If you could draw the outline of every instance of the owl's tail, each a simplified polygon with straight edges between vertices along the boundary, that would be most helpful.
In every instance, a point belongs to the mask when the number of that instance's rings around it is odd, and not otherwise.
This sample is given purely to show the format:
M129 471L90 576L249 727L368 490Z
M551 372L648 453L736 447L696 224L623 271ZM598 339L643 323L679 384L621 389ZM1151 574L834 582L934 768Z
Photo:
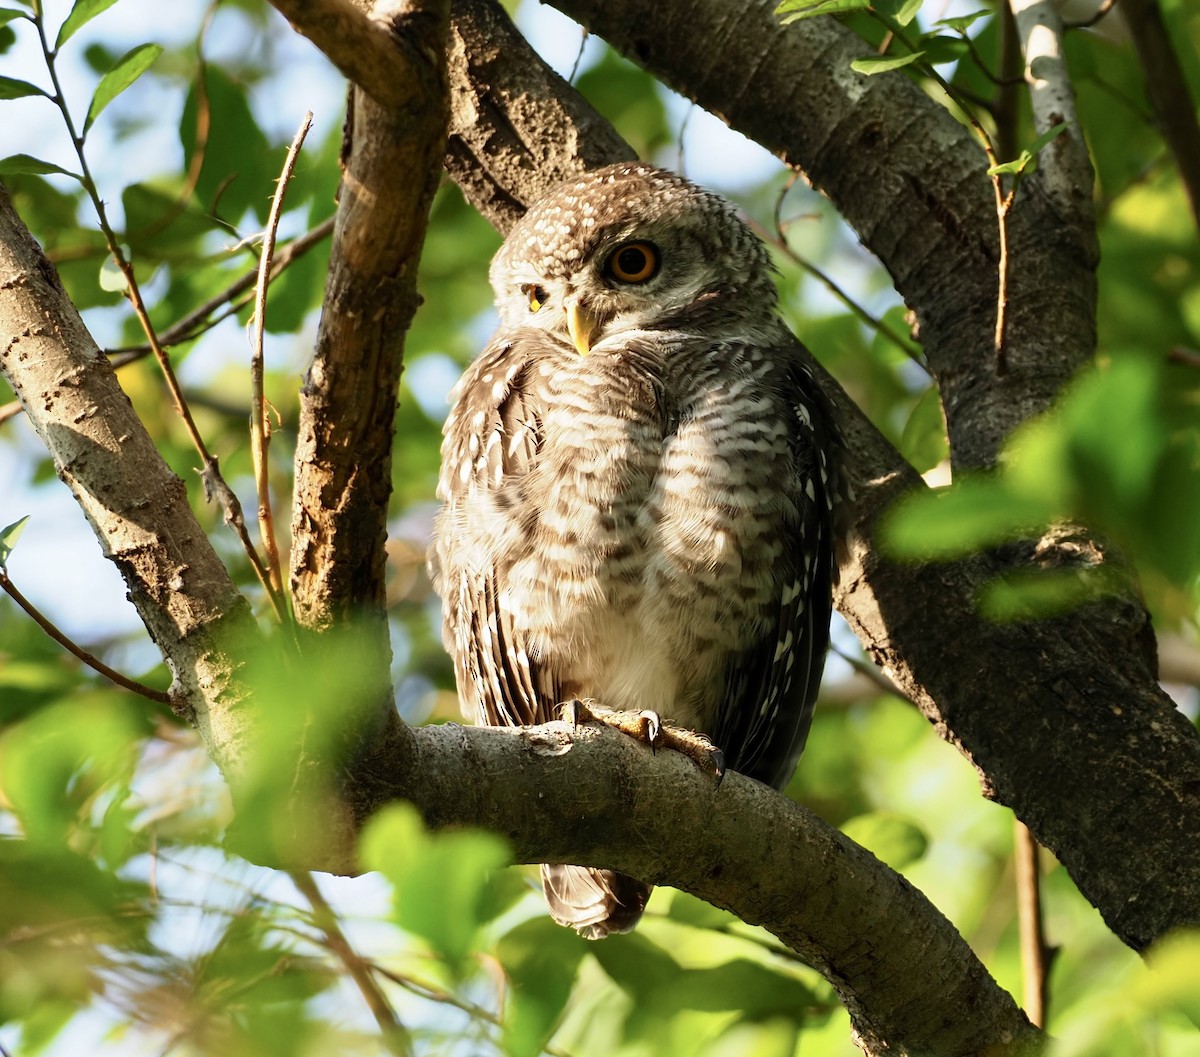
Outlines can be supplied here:
M614 871L567 865L542 864L541 871L543 890L551 917L559 924L572 927L586 939L601 939L610 934L631 931L640 919L653 886L644 883Z

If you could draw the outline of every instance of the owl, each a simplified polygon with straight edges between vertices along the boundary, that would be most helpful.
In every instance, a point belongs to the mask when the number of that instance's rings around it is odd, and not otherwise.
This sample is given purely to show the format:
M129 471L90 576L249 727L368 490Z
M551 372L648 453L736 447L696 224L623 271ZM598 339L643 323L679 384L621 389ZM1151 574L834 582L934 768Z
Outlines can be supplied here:
M592 701L611 709L646 712L710 738L733 769L779 789L788 783L807 736L827 648L844 457L829 403L806 365L804 349L781 321L768 251L725 200L668 171L628 162L600 169L566 183L528 210L495 256L490 272L500 321L498 332L458 383L445 426L432 566L462 707L470 719L488 725L529 725L555 720L564 701ZM552 917L591 939L634 927L652 887L611 870L556 864L542 866L543 888Z

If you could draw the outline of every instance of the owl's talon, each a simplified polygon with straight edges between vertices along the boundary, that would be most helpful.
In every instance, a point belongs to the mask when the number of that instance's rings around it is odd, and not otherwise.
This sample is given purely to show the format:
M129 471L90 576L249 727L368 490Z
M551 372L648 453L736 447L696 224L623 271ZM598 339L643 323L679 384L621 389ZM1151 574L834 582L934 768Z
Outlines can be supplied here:
M647 745L656 752L661 748L671 749L688 757L702 770L712 773L719 787L726 770L724 753L704 734L664 721L658 713L651 710L625 711L609 709L591 702L572 699L560 705L562 718L576 727L589 721L594 721L617 730Z

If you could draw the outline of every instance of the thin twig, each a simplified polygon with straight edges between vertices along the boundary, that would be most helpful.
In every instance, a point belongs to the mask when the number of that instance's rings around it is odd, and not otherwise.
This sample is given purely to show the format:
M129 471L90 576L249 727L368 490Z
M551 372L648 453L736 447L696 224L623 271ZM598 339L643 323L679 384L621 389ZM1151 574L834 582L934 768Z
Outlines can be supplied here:
M835 644L831 644L830 650L858 673L866 678L884 692L906 702L916 708L918 704L909 697L883 672L875 665L851 654L845 652Z
M271 205L262 247L255 292L251 364L252 404L250 423L251 450L258 504L258 518L261 540L266 552L267 575L274 592L283 599L283 586L280 557L276 540L270 495L268 454L271 430L263 388L265 317L267 294L278 228L287 187L293 175L299 152L312 123L312 111L307 111L290 145Z
M501 1017L487 1008L478 1005L426 982L417 980L413 977L398 973L376 963L373 967L376 973L423 999L451 1006L467 1014L473 1019L483 1021L497 1027L504 1026ZM547 1044L540 1051L552 1057L571 1057L567 1050Z
M855 315L869 327L889 340L924 371L931 375L930 369L921 356L885 321L875 316L857 302L830 276L817 266L796 252L787 241L785 226L782 216L783 200L799 175L793 172L777 199L773 218L774 232L770 232L753 219L749 219L750 226L763 240L776 248L790 260L819 281Z
M258 273L257 267L244 273L222 291L181 318L159 334L159 344L162 349L172 348L196 339L214 326L252 301L254 295L241 296L254 287ZM309 231L294 239L275 255L271 270L272 281L309 250L329 236L335 222L332 216ZM148 342L140 345L112 347L104 350L114 368L118 369L151 355L152 349ZM21 404L15 400L0 406L0 424L22 412ZM224 307L225 311L216 316L212 315Z
M1046 1026L1049 958L1044 936L1038 857L1038 844L1028 828L1022 821L1014 818L1014 858L1023 985L1023 1008L1031 1023L1042 1029Z
M291 875L293 882L309 904L313 915L313 922L325 938L326 945L342 963L360 992L381 1031L383 1042L389 1052L400 1057L412 1057L413 1045L410 1033L401 1023L390 1003L373 976L371 963L355 951L340 928L336 915L320 891L312 874L296 872Z
M1102 0L1102 2L1092 16L1085 20L1074 22L1064 22L1064 29L1082 29L1089 28L1101 20L1116 5L1116 0Z
M191 414L172 366L158 339L140 291L134 271L117 238L91 172L84 148L84 137L76 131L57 72L54 53L49 44L42 18L36 15L35 22L44 58L54 91L53 99L63 118L80 165L81 182L95 209L109 254L124 277L128 297L166 382L174 407L203 463L200 473L207 499L216 497L224 513L225 521L234 528L260 581L266 591L277 618L282 619L281 601L272 588L261 560L249 538L239 500L220 474L217 460L208 450Z
M48 635L85 664L120 687L159 703L170 704L170 696L165 692L158 690L125 676L111 668L74 642L35 607L19 590L4 571L0 569L0 586L26 614L30 616Z

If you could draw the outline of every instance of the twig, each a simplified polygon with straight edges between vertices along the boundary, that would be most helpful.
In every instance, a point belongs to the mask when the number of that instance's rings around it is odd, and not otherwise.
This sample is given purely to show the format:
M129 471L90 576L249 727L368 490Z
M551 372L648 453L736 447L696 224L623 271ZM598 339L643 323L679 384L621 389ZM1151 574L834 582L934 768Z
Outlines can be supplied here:
M1022 821L1014 818L1014 857L1023 986L1023 1008L1031 1023L1043 1029L1046 1023L1049 958L1044 936L1037 843L1029 829Z
M49 46L42 17L36 16L34 20L47 69L54 89L53 99L63 118L80 165L81 182L95 209L109 253L125 280L128 297L166 382L174 407L203 463L200 473L207 499L217 498L224 512L225 521L234 528L260 581L267 593L277 618L282 619L281 601L272 588L261 560L249 538L240 504L236 495L220 475L217 459L209 452L191 414L172 366L158 339L141 294L134 271L116 237L90 169L84 149L84 137L76 131L57 72L54 52Z
M359 955L352 947L339 926L336 915L320 891L311 874L296 872L291 874L292 881L311 907L314 924L324 936L327 947L342 963L360 992L381 1031L383 1042L389 1052L400 1057L412 1057L413 1047L411 1035L398 1019L394 1010L373 976L371 963Z
M1191 349L1180 346L1175 346L1168 352L1168 361L1179 363L1194 368L1200 368L1200 350Z
M845 652L835 644L831 644L830 650L857 672L874 684L882 691L901 700L917 708L917 704L909 697L883 672L875 665L851 654Z
M256 285L251 363L252 405L250 424L251 449L258 504L258 517L260 534L267 558L267 574L274 592L282 599L283 591L281 564L275 535L268 476L269 466L268 453L271 431L263 389L265 316L267 293L279 222L287 186L292 178L300 149L312 123L313 113L308 110L290 145L271 205L262 247Z
M0 586L26 614L30 616L48 635L85 664L120 687L159 703L170 704L171 700L169 695L123 675L108 666L73 641L36 608L19 590L4 571L0 569Z
M1064 22L1064 29L1080 29L1089 28L1099 22L1116 4L1116 0L1102 0L1096 11L1088 19L1075 22Z
M872 329L881 334L895 345L927 374L931 375L930 369L923 359L888 323L872 314L855 300L830 276L817 266L796 252L787 241L785 226L782 216L783 201L799 175L793 172L776 201L773 220L774 232L769 231L752 219L749 220L750 226L763 240L774 246L790 260L817 279L856 316Z
M376 973L421 998L456 1008L467 1014L473 1019L484 1021L496 1027L503 1027L503 1022L500 1016L485 1007L478 1005L426 982L399 973L377 964L373 966ZM546 1044L540 1051L552 1057L571 1057L568 1051ZM784 950L785 955L792 952Z
M254 287L258 273L256 268L243 274L222 291L181 318L159 334L159 346L165 349L192 341L224 319L252 301L254 295L240 296ZM271 270L272 281L315 245L327 238L333 228L334 218L330 217L315 227L294 239L275 255ZM104 350L116 370L151 355L152 349L148 342L140 345L114 347ZM0 424L19 414L22 409L18 400L0 406ZM225 311L213 316L222 306L228 306Z

